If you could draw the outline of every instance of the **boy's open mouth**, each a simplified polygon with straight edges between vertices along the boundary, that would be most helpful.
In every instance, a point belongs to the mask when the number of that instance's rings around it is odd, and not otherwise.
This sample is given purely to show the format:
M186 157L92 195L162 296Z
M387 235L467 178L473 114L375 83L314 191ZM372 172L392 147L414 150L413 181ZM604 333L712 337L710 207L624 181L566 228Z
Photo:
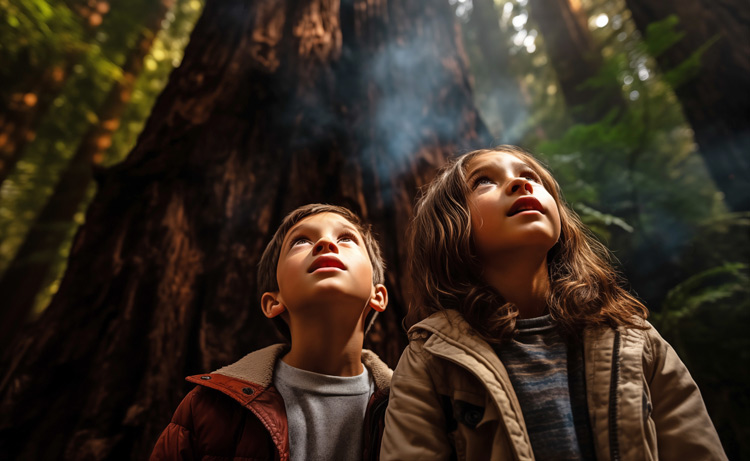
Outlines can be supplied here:
M336 258L331 256L321 256L315 259L308 269L308 273L311 273L319 269L324 268L334 268L344 270L346 269L345 265L340 261Z
M514 202L506 216L512 216L521 212L526 211L532 211L543 212L543 208L539 200L532 196L526 196L518 199Z

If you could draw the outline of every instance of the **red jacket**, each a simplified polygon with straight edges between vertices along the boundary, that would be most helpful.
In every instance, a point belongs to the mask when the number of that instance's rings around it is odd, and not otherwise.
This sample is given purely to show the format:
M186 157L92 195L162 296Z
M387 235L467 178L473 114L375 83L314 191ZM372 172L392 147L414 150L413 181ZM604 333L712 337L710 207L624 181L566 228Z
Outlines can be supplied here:
M251 459L256 460L289 460L288 426L283 399L272 384L274 368L278 359L286 353L287 345L275 345L251 353L235 363L209 374L191 376L186 379L198 385L181 402L170 423L160 436L151 455L151 460ZM377 460L383 431L383 424L392 372L374 353L363 349L362 358L363 364L367 367L375 383L376 392L371 396L365 416L364 427L363 460Z

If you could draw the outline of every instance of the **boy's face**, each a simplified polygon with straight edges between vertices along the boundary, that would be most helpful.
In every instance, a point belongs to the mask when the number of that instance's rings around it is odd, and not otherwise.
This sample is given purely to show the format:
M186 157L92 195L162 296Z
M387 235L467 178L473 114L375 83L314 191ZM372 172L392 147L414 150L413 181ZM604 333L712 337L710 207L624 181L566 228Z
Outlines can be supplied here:
M376 288L373 284L373 271L371 262L362 236L355 226L339 214L326 212L306 217L290 229L283 241L277 267L277 278L279 290L275 296L284 311L289 311L293 316L295 309L312 304L359 305L362 310L376 294Z

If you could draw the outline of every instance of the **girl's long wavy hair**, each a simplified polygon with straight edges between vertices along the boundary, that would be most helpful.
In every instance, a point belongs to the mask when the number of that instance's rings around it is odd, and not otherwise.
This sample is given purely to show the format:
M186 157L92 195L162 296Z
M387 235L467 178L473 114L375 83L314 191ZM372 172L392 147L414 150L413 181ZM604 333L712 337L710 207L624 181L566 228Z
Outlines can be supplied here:
M514 332L518 310L482 279L480 263L473 244L471 218L468 197L471 191L466 181L466 169L471 159L486 153L498 152L511 154L527 164L539 175L544 186L556 201L561 221L561 236L547 256L551 288L548 297L549 313L564 333L576 335L586 326L629 326L642 329L648 312L645 306L621 286L623 279L613 267L611 254L588 230L577 215L562 199L559 185L547 169L528 152L515 146L503 145L495 148L473 151L450 162L426 188L419 198L409 232L410 246L409 259L413 296L405 323L409 327L436 312L446 309L456 309L485 341L496 345L510 338Z

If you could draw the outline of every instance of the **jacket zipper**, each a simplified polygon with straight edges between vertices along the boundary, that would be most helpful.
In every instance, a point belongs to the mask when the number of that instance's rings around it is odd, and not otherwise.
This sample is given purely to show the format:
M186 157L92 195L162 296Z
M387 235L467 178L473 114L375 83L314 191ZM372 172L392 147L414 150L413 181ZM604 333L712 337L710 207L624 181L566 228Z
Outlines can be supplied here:
M615 461L620 460L620 454L618 438L617 415L617 409L618 405L617 398L617 388L619 380L620 365L619 360L620 338L620 331L615 330L612 359L609 404L609 412L608 416L609 420L609 430L610 460Z

